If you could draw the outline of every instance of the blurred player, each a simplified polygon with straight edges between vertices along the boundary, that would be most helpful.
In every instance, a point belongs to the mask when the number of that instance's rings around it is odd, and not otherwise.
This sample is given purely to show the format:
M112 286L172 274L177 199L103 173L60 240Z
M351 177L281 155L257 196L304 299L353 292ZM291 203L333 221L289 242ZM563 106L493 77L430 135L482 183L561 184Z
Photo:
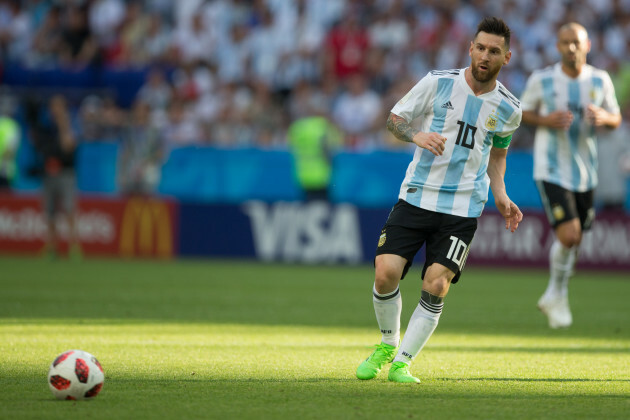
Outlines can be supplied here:
M584 27L576 23L567 23L560 28L557 35L557 48L561 56L559 63L533 73L529 79L522 97L523 122L537 126L534 147L534 175L548 219L555 232L556 239L550 249L550 275L548 287L538 302L538 307L547 316L550 328L568 327L573 323L568 301L568 282L576 262L583 231L590 229L595 214L593 204L594 189L597 184L597 148L595 130L600 127L617 128L622 120L611 79L606 71L594 68L585 62L591 45L587 32Z
M43 163L43 178L42 189L47 235L44 250L44 255L49 258L54 258L57 253L59 238L56 221L58 216L64 216L67 221L68 229L69 255L74 259L80 259L82 254L78 236L76 220L77 218L75 161L76 139L72 127L67 103L65 98L61 95L55 95L50 98L47 109L33 110L33 114L29 119L32 131L31 135L36 149L42 157Z
M469 50L471 65L464 69L432 71L416 84L393 108L387 122L388 129L400 140L415 143L417 147L400 189L399 200L392 210L381 232L376 253L373 298L375 313L382 335L382 341L375 350L358 368L356 374L359 379L373 379L385 364L393 361L388 378L395 382L420 382L409 371L409 365L426 343L436 328L450 284L457 282L463 269L477 225L477 219L481 214L488 195L488 186L492 188L496 205L505 220L505 227L514 233L523 217L521 211L507 196L504 181L507 150L513 133L521 122L521 112L518 100L496 79L502 67L510 61L510 29L501 19L485 18L479 24ZM400 317L402 305L399 283L407 272L415 255L426 242L426 260L422 274L423 282L420 302L412 315L400 347ZM421 131L412 127L411 122L418 117L422 120Z

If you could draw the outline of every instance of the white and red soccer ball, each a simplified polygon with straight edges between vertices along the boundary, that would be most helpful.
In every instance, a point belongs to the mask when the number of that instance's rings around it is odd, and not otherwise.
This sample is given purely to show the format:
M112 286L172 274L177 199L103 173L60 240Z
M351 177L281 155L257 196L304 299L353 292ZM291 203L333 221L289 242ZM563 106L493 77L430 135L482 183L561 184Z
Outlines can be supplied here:
M104 373L102 367L96 358L89 353L79 350L69 350L57 356L50 366L48 374L48 383L51 390L57 399L64 400L71 400L92 399L101 391L104 381Z

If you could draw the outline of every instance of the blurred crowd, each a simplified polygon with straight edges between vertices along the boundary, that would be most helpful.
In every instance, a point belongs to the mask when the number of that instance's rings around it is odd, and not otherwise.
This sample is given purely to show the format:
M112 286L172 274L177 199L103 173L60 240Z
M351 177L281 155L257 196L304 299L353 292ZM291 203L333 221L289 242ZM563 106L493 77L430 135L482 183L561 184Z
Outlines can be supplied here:
M588 29L593 45L588 62L611 72L622 108L626 108L630 95L630 67L625 59L630 54L630 0L176 0L0 0L0 54L3 61L37 69L102 67L124 69L147 69L147 76L130 109L121 108L114 96L90 94L75 105L75 123L80 141L107 139L152 139L137 153L155 153L156 144L163 144L166 152L173 147L200 144L231 148L240 147L283 148L287 146L287 133L291 123L305 116L320 115L329 118L343 134L345 149L362 151L385 148L406 147L386 133L385 122L391 106L430 70L465 67L469 62L468 49L478 21L485 16L503 17L512 29L512 60L498 78L518 97L530 72L559 60L554 42L557 26L568 21L578 21ZM529 147L532 141L526 128L515 137L514 147Z

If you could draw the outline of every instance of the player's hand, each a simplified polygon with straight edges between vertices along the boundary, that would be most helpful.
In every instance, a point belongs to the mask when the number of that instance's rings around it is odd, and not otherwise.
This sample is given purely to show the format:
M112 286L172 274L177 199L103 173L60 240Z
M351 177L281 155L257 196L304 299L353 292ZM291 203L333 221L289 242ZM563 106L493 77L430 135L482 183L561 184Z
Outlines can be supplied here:
M523 215L518 206L509 199L507 195L505 195L502 197L496 198L495 201L497 208L505 220L505 228L510 230L511 232L515 232L517 230L519 223L523 220Z
M588 122L594 126L598 127L604 125L605 125L608 114L603 108L591 104L587 106L585 115Z
M552 129L563 130L568 130L572 123L574 118L572 111L555 111L546 116L546 125Z
M439 134L434 132L428 133L418 132L413 138L413 142L419 147L423 148L430 151L432 153L437 156L441 156L443 153L445 148L446 138Z

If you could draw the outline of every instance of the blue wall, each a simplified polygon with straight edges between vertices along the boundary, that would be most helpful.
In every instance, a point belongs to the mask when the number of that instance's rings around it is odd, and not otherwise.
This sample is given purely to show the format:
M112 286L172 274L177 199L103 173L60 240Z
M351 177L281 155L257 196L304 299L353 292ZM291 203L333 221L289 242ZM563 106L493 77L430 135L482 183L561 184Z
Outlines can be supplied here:
M303 194L293 175L293 159L289 153L278 151L264 151L256 149L232 150L223 150L207 147L187 147L172 150L167 161L163 166L159 193L177 198L181 200L226 203L238 203L248 199L255 199L267 201L276 201L281 200L294 201L302 198Z

